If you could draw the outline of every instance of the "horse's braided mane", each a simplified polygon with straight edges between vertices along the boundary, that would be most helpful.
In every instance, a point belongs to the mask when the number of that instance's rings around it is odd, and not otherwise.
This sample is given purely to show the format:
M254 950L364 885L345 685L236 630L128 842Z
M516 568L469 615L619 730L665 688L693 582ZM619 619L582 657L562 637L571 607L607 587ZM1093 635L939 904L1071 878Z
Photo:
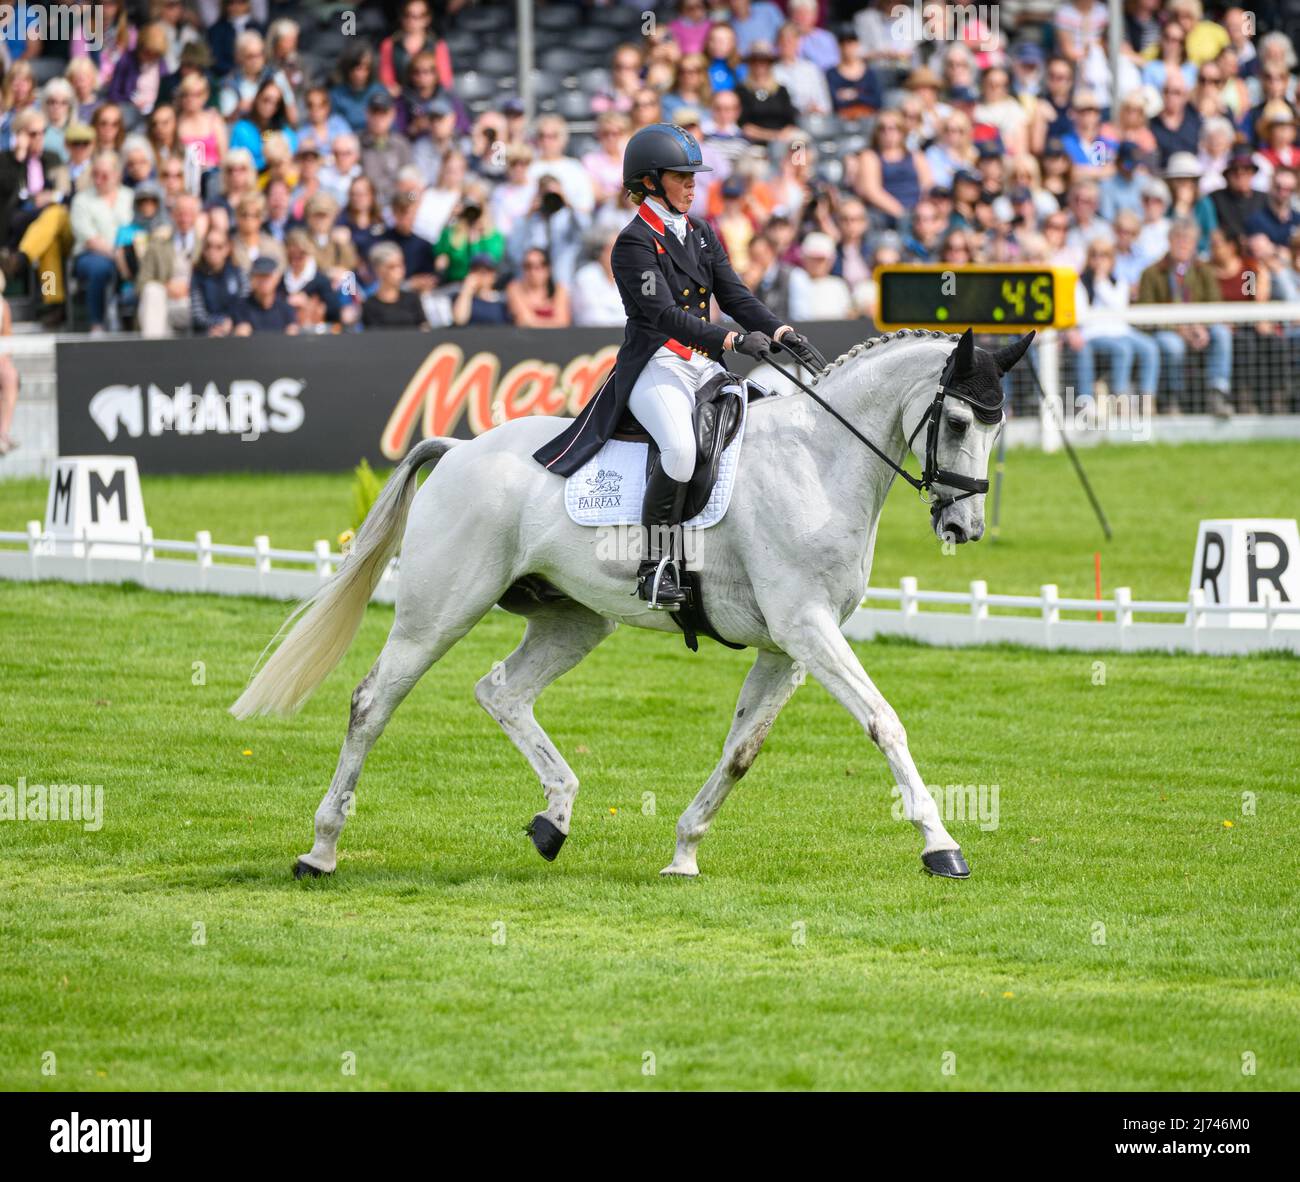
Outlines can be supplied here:
M856 344L833 360L822 370L813 375L812 384L816 385L821 378L827 376L832 369L839 367L856 358L871 348L903 338L920 338L945 339L953 343L961 339L959 335L933 330L903 328L892 332L888 332Z

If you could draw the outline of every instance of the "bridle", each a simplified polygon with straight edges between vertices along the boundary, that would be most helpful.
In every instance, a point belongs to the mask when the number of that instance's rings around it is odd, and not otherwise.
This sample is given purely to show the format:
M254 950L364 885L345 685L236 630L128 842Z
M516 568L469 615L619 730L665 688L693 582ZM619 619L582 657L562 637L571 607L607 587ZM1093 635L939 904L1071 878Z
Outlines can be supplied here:
M989 492L990 483L987 479L975 478L940 467L937 458L938 440L944 402L947 396L965 402L978 414L988 408L951 386L958 350L954 348L947 361L935 396L906 440L909 453L922 427L927 429L924 464L921 476L917 478L886 454L811 388L794 375L775 363L770 353L765 358L768 364L806 393L905 481L920 492L935 512L971 496ZM807 351L823 370L828 364L812 344L808 344ZM962 490L960 496L950 496L933 491L935 484ZM802 362L799 353L777 340L773 344L785 349Z

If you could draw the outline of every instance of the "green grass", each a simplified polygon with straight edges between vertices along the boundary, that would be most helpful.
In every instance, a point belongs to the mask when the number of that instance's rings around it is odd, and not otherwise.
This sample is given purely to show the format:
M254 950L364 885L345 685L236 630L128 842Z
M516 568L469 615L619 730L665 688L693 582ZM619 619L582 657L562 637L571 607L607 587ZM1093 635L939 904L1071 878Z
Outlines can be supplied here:
M472 683L517 642L521 621L493 613L417 686L370 757L334 879L296 884L288 874L334 766L351 692L382 644L392 609L373 606L347 659L296 719L237 723L225 710L286 609L271 602L42 584L0 586L0 782L103 784L105 823L96 834L69 823L0 823L0 1089L798 1088L1291 1090L1300 1087L1297 850L1300 822L1295 723L1300 667L1296 660L1104 655L1104 685L1096 685L1095 655L996 649L956 653L897 643L857 646L864 663L906 723L912 750L928 784L998 785L998 826L950 820L975 872L967 883L925 878L913 827L892 817L888 768L848 715L815 683L801 687L700 849L700 880L661 880L677 817L713 767L750 656L707 645L694 657L672 638L622 630L542 698L537 715L583 779L571 838L554 865L542 863L521 831L543 797L526 765L472 698ZM1112 565L1143 594L1183 594L1198 515L1295 514L1294 446L1113 450L1084 457L1118 526ZM911 497L893 497L878 551L879 582L912 572L932 586L985 576L996 591L1092 579L1088 512L1064 460L1014 454L1004 542L941 558ZM268 531L277 545L301 545L347 521L347 479L146 481L145 499L159 537L210 528L220 541ZM34 489L0 484L0 524L25 521Z

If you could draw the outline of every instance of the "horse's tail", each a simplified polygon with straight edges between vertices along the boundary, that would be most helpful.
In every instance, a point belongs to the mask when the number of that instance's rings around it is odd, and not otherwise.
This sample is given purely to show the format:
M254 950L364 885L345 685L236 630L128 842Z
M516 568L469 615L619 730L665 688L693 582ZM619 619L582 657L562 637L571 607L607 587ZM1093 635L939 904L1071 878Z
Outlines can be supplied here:
M459 441L442 437L425 440L412 449L395 470L368 513L339 569L320 589L297 605L268 646L269 650L282 635L282 641L229 710L240 719L267 713L291 714L297 711L345 654L355 636L372 593L396 551L415 492L417 471L427 462L438 460Z

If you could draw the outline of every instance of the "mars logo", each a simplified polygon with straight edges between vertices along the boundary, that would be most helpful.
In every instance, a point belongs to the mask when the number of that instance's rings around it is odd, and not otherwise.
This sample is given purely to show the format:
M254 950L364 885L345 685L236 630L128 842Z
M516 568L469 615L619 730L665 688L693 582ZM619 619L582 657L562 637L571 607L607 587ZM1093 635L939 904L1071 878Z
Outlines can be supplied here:
M266 385L254 380L232 380L226 393L214 382L208 382L200 393L189 382L174 388L170 393L154 385L111 385L100 390L90 399L89 414L110 443L122 432L129 437L158 436L170 431L183 435L212 433L253 438L268 432L285 433L296 431L304 422L304 409L299 399L305 384L297 379L281 378Z
M429 355L409 381L392 412L380 440L381 452L395 461L407 454L418 423L424 437L451 435L464 417L472 435L482 434L493 426L532 414L575 415L592 399L613 367L617 346L607 346L591 354L580 354L564 365L531 358L518 363L502 374L498 356L482 351L465 360L462 350L455 344L442 344Z
M578 510L585 510L607 508L618 508L622 501L620 490L622 474L616 471L600 469L595 476L587 478L586 483L589 487L591 494L578 497Z

